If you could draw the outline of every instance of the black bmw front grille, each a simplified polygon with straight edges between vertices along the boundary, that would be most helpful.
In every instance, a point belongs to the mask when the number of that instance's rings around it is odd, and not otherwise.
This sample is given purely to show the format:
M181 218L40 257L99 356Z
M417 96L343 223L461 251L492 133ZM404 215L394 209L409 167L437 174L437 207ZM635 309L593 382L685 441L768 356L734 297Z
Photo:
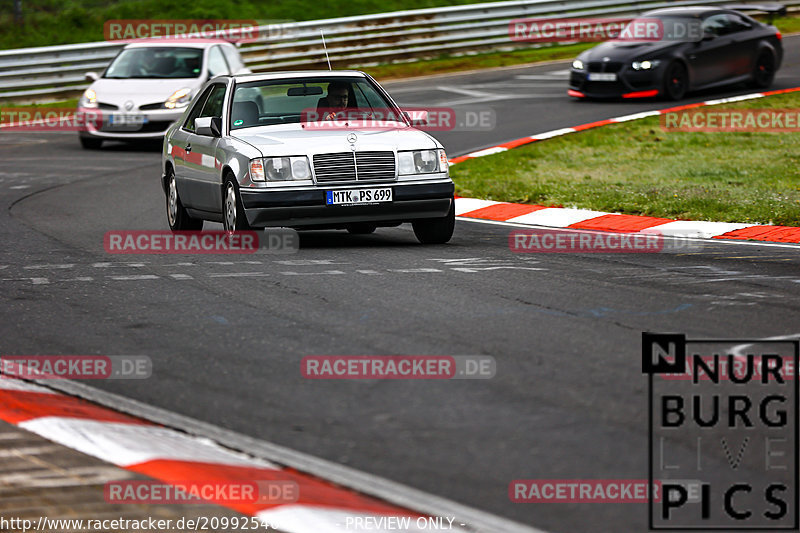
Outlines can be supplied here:
M588 68L589 72L618 72L623 69L624 63L613 61L607 61L599 62L595 61L588 63Z
M350 181L383 181L395 179L395 154L390 151L367 151L363 152L345 152L313 155L313 164L317 182L322 183Z

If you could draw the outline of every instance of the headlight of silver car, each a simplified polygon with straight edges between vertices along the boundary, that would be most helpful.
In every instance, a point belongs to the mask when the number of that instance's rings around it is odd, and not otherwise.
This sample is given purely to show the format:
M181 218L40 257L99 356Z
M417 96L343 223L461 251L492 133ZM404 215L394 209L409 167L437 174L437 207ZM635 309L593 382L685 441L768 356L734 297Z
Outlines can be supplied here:
M307 156L294 156L292 157L271 157L251 160L250 167L250 173L252 181L276 181L307 180L311 179L311 170Z
M441 167L440 160L443 156L446 162L446 155L443 155L445 150L439 150L434 149L430 150L426 150L404 151L398 152L398 167L399 175L426 174L444 171Z

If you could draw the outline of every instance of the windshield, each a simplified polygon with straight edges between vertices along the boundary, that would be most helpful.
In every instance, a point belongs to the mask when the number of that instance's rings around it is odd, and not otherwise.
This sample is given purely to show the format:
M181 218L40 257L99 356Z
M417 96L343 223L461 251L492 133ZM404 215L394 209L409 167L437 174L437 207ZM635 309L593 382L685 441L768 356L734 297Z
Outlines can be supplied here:
M403 122L397 111L368 79L361 77L314 77L250 82L237 85L234 95L231 122L231 130L258 126L323 120L328 115L332 113L339 117L374 118Z
M148 47L125 49L115 58L107 69L103 77L120 79L135 78L149 78L153 79L172 78L198 78L201 74L203 49L193 48L163 47L164 48Z

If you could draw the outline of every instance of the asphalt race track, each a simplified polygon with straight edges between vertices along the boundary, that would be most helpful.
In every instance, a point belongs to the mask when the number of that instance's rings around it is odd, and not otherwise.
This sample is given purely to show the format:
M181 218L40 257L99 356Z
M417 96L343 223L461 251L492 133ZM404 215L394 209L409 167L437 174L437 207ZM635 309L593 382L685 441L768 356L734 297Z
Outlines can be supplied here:
M450 245L419 246L408 225L358 237L339 231L302 233L299 254L242 256L108 255L103 250L103 235L110 229L167 229L157 147L109 144L100 151L82 151L74 134L0 133L0 200L2 204L0 267L0 333L2 354L144 354L154 360L154 374L147 380L96 382L92 386L330 460L552 532L617 532L646 531L646 506L637 504L519 504L509 501L508 486L513 479L647 478L647 382L641 371L641 331L683 332L693 338L800 336L800 256L796 245L711 242L689 254L513 254L508 247L509 226L460 220ZM437 132L451 157L536 133L675 104L658 101L596 103L575 101L565 96L567 62L385 84L401 104L492 110L497 121L493 130ZM305 380L299 362L306 355L393 355L493 355L498 374L491 380ZM800 86L800 37L785 38L786 58L772 89ZM689 97L683 103L752 92L744 87Z

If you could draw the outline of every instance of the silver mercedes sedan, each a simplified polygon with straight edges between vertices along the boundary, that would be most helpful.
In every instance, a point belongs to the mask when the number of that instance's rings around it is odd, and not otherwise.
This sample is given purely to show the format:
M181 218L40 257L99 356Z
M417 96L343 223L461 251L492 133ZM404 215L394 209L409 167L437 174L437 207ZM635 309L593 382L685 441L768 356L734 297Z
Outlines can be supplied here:
M357 71L307 71L248 75L220 76L209 81L192 101L183 115L166 133L162 153L162 182L166 197L167 220L172 230L200 230L205 220L222 222L226 231L271 227L289 227L299 229L345 229L352 233L372 233L376 228L411 223L417 239L423 243L445 243L451 239L455 225L454 185L449 176L447 155L439 141L417 128L428 123L424 110L413 116L401 110L381 86L367 74Z

